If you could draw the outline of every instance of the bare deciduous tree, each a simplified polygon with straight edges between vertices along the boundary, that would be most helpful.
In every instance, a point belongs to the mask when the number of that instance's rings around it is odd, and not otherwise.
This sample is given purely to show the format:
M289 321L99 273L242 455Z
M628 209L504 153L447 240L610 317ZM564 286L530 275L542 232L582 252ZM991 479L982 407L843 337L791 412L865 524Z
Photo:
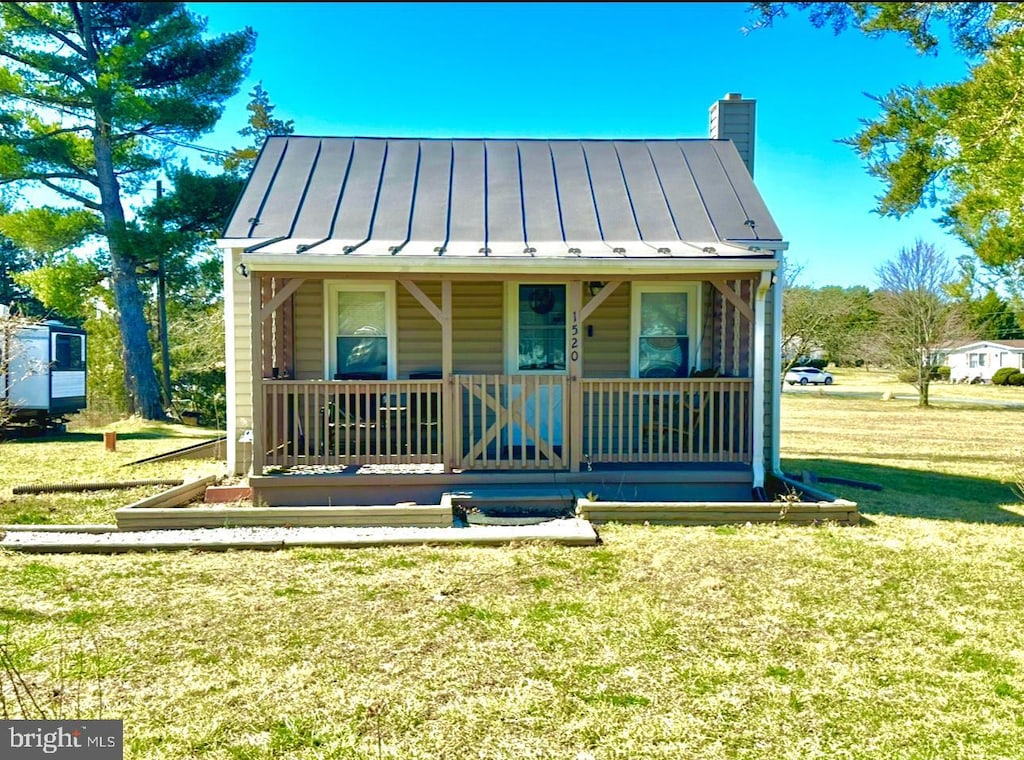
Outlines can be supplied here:
M22 355L23 345L18 338L19 331L38 323L38 321L10 313L3 306L0 310L0 430L8 427L12 420L14 411L11 400L12 388L25 375L19 360Z
M948 344L969 338L967 322L961 308L948 297L944 287L956 279L958 273L943 253L932 244L918 239L911 248L901 248L896 257L886 262L877 269L880 288L875 297L875 305L880 315L878 339L886 357L918 391L918 405L924 407L929 405L929 388L935 368L941 363L940 350Z

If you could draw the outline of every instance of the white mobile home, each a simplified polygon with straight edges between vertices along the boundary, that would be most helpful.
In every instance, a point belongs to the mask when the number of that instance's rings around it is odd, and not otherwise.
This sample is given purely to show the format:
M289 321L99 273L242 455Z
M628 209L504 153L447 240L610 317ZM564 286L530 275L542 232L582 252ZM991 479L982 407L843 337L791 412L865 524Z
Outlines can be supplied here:
M43 426L63 419L66 415L82 410L86 405L86 335L84 330L55 321L5 328L0 320L0 402L10 405L12 422L33 423Z
M1024 340L1003 340L999 341L986 340L973 342L942 350L946 355L945 364L950 367L950 382L989 382L996 371L1005 367L1009 367L1024 371Z

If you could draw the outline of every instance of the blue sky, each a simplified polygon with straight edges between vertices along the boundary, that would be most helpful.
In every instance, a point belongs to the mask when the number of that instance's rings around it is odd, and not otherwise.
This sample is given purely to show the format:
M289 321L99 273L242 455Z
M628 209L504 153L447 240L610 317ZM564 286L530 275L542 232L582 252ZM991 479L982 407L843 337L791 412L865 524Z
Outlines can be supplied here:
M755 181L791 247L788 258L803 268L800 284L876 285L875 268L919 236L938 245L952 258L968 251L933 222L939 211L927 208L901 220L882 218L871 211L883 185L869 176L852 149L835 141L858 131L860 118L875 116L877 107L864 93L880 95L901 84L934 84L963 78L968 64L947 46L938 57L921 57L899 38L870 39L854 31L836 37L829 30L815 30L802 14L794 14L771 29L742 34L751 17L743 3L651 4L470 4L192 3L189 7L209 20L209 32L217 34L251 26L259 35L249 77L204 145L224 147L243 142L235 132L245 124L247 93L258 80L266 87L279 117L294 119L297 134L462 137L706 137L710 103L731 91L758 100Z

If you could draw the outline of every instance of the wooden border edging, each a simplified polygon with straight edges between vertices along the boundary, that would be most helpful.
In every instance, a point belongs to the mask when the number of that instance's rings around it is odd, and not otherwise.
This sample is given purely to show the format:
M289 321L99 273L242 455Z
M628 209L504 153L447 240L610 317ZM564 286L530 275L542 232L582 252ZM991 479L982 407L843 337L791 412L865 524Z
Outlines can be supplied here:
M7 532L13 533L22 532L65 533L88 533L95 534L115 532L118 530L117 525L110 524L11 524L9 525L0 525L0 533Z
M226 451L227 443L226 435L217 438L187 445L187 446L164 453L147 457L127 463L121 466L128 466L159 461L181 459L195 459L204 458L204 454L208 453L213 454L210 458L224 460L223 456L217 455L220 450ZM211 451L207 452L208 447Z
M205 491L207 486L220 480L222 476L218 474L203 477L172 488L153 496L142 499L119 509L115 511L120 525L120 516L122 512L139 509L150 509L158 507L172 507L188 503Z
M645 523L685 525L713 525L743 523L761 523L780 522L794 524L806 524L824 520L853 525L859 522L860 518L856 503L841 500L830 502L801 502L788 504L779 502L633 502L593 501L582 498L577 500L577 516L595 522Z
M447 507L443 505L406 505L347 507L220 507L124 509L117 511L118 530L134 530L237 527L450 527L452 523L451 503Z

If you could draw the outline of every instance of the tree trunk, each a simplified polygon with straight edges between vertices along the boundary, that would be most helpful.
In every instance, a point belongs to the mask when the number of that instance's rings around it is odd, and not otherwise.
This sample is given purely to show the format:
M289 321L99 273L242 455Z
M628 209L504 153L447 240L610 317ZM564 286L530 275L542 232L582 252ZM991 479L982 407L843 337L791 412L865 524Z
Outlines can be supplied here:
M918 407L929 407L929 392L930 378L929 376L930 368L919 369L919 398Z
M117 180L114 171L109 133L103 118L99 114L93 140L104 227L111 257L111 277L117 312L117 320L122 339L126 391L134 412L149 420L165 419L159 386L153 364L153 358L144 311L144 302L135 268L135 257L126 244L126 224Z

